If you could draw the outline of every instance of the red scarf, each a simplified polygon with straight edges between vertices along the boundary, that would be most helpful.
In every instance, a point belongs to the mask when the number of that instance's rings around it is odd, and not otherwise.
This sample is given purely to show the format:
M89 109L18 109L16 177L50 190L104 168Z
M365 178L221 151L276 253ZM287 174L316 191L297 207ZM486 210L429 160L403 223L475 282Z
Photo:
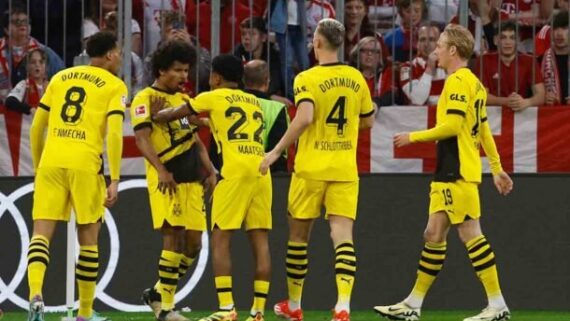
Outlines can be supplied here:
M561 97L561 87L556 59L556 56L552 48L545 51L541 65L541 68L543 72L544 84L546 92L554 93L556 97L556 102L558 103L562 102Z

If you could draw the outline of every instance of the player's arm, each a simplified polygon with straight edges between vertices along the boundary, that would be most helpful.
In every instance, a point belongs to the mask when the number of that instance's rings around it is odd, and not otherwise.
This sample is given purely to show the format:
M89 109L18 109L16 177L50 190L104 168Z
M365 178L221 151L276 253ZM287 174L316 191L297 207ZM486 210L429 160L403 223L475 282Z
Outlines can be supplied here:
M45 142L44 138L44 134L49 122L49 107L45 105L40 104L38 109L35 114L30 128L30 142L32 158L33 166L35 172L38 168Z
M297 107L297 112L295 117L291 122L288 128L283 136L272 150L268 152L260 165L260 172L264 175L266 174L270 167L281 155L284 151L300 137L307 127L313 123L314 113L314 96L308 88L311 88L311 82L307 75L303 73L297 75L294 81L294 86L295 100Z
M192 109L188 100L186 103L180 106L174 108L170 108L158 110L151 106L152 120L154 122L161 123L165 123L192 115L196 114Z
M363 76L361 75L362 90L360 96L361 96L359 118L360 116L359 127L361 129L365 129L372 128L375 120L375 116L378 109L378 107L375 102L372 101L371 92L367 90L366 82Z
M141 153L153 167L157 170L159 179L158 190L163 193L167 192L172 195L176 190L176 183L174 180L172 173L169 172L161 161L157 153L152 144L151 139L152 125L151 124L135 127L135 141L138 148Z
M486 155L489 161L491 171L493 175L494 184L501 195L507 195L513 189L513 182L507 173L503 169L500 161L500 157L487 119L484 117L480 126L481 134L481 144Z
M314 101L304 100L298 104L296 116L292 121L284 135L274 148L269 152L266 155L260 166L261 173L265 175L270 167L290 145L294 143L301 135L309 125L313 122L314 112Z
M217 183L216 170L209 157L208 152L205 146L197 134L195 136L196 142L199 152L200 159L207 173L207 177L204 183L206 189L206 193L210 195L210 201L213 196L213 191Z
M429 142L443 140L458 135L465 120L468 106L471 99L468 84L458 77L453 75L446 81L446 88L449 88L441 94L446 96L446 106L442 106L437 108L445 108L443 119L438 119L439 124L432 128L427 130L417 131L409 133L398 133L394 138L394 142L397 147L405 146L410 143L425 142Z
M375 117L378 110L377 104L373 102L372 104L373 108L373 109L372 113L365 116L360 116L359 128L362 129L368 129L373 127L375 121Z

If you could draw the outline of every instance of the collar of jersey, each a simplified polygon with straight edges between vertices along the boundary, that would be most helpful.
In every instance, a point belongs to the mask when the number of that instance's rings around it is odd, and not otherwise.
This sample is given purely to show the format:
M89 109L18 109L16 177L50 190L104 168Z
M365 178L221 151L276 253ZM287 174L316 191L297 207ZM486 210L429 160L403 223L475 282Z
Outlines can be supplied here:
M340 62L332 62L334 63L321 64L318 66L326 67L331 66L344 65L344 63Z
M154 86L151 86L151 88L157 91L172 95L176 94L178 92L176 91L170 91L161 89Z

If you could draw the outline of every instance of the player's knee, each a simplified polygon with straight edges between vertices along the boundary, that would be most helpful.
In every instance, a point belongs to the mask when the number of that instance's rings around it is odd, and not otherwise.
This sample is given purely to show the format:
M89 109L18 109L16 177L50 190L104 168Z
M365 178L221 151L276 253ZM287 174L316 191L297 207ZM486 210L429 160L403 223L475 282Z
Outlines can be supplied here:
M424 241L427 242L440 243L445 241L445 236L443 232L436 229L427 228L424 232L423 237L424 237Z
M193 258L197 257L200 252L202 248L201 242L199 243L191 244L187 244L187 245L184 252L187 257Z

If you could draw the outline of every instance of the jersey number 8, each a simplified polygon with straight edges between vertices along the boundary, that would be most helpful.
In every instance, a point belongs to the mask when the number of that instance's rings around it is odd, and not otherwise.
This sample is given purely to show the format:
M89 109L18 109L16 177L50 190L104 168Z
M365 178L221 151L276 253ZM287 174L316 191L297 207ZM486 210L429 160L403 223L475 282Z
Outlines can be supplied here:
M84 88L74 86L67 91L65 95L65 102L62 107L61 114L60 113L63 122L69 125L75 125L80 122L83 111L82 106L84 104L86 97L86 93Z

